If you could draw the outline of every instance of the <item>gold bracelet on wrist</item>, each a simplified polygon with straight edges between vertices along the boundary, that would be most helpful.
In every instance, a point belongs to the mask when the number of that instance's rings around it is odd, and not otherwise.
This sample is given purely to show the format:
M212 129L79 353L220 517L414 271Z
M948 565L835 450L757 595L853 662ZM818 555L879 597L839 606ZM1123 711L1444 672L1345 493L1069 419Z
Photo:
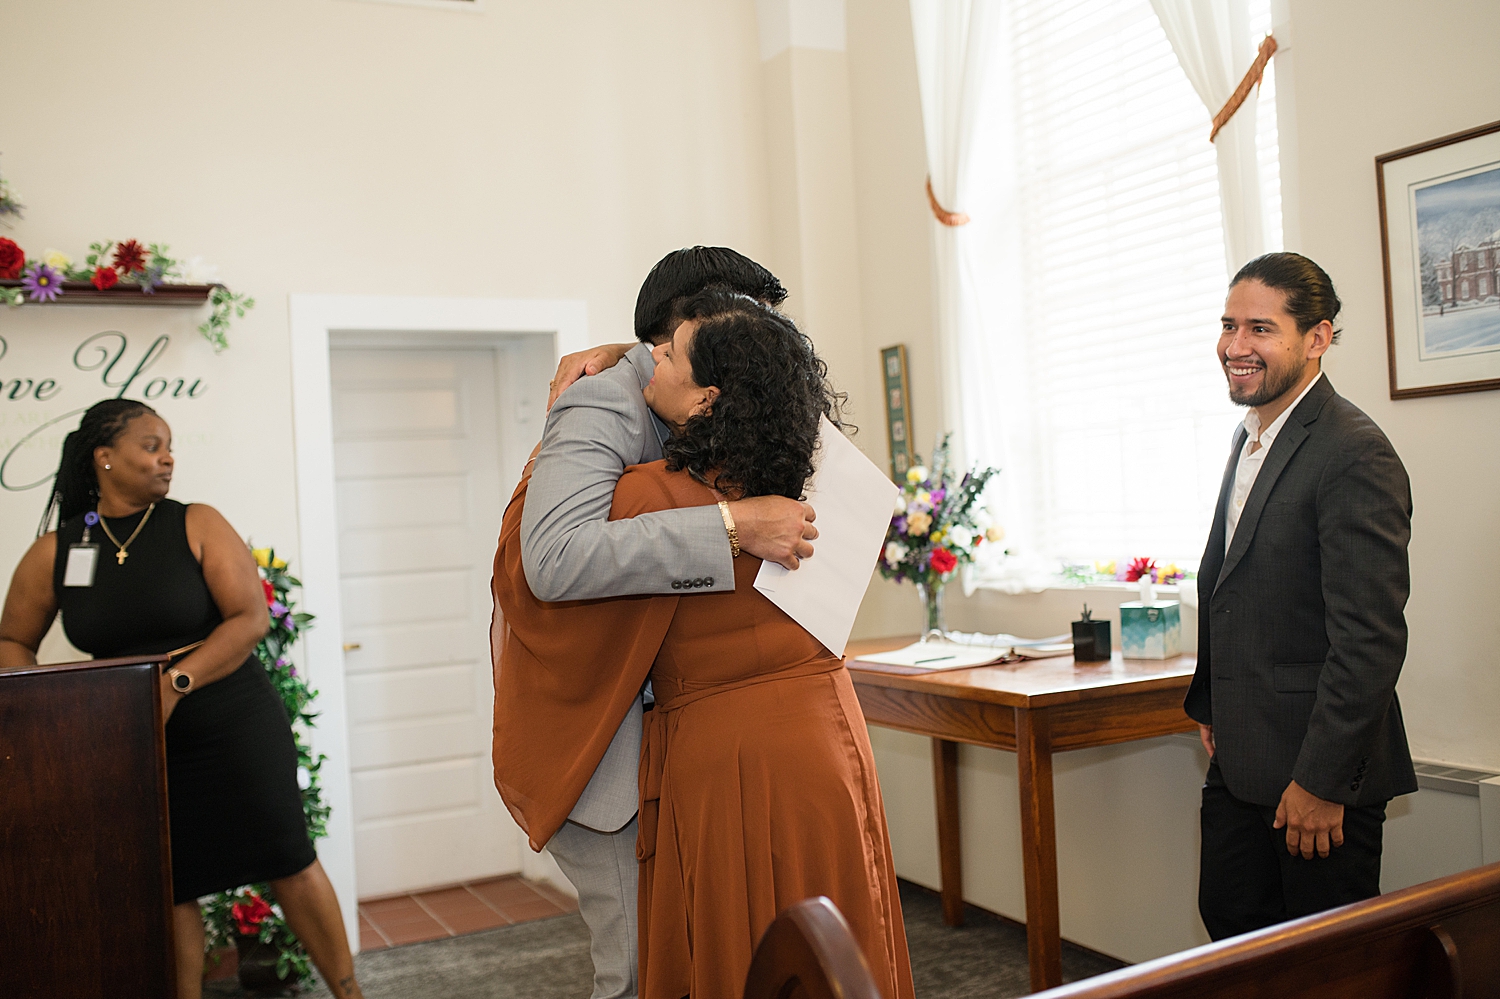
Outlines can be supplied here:
M741 555L741 549L737 529L727 502L720 500L718 505L730 544L732 558Z

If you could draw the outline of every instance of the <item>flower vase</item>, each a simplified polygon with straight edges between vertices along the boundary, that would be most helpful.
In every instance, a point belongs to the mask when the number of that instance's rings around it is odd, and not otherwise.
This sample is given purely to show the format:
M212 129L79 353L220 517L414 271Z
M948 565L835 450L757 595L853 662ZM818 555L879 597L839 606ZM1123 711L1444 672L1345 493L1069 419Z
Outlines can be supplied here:
M288 988L296 992L295 973L289 968L285 977L277 975L277 964L280 952L274 944L261 942L258 935L236 934L235 940L238 959L237 977L241 988L252 995L278 996L286 994Z
M945 640L946 634L943 606L943 593L945 582L940 578L930 583L917 582L917 588L919 597L923 603L925 625L921 641L924 642Z

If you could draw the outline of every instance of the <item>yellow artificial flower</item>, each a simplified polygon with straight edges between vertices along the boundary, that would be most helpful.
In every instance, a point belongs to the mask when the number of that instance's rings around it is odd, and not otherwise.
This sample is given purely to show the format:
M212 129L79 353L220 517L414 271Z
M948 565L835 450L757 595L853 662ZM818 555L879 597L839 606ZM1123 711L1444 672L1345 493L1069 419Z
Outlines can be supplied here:
M919 537L925 534L931 526L932 520L931 516L924 512L918 512L909 515L907 519L907 530L910 535Z
M914 502L930 509L932 505L931 494L926 490L919 490L915 493Z
M1107 561L1095 561L1094 568L1098 574L1112 576L1116 574L1117 570L1117 565L1115 560Z
M941 530L931 533L930 539L933 544L942 544L946 535L944 531Z
M283 569L287 567L288 563L279 557L274 559L271 564L272 568L279 569Z
M48 248L43 254L42 260L45 265L52 268L60 273L65 273L72 268L73 259L67 254L62 251Z
M992 543L996 543L1002 540L1006 536L1003 528L996 526L992 526L985 531L985 536L986 540Z
M925 480L928 474L925 466L920 465L916 465L908 469L906 476L908 482L914 485Z
M252 554L258 566L263 569L271 566L271 548L260 548L258 549L252 549Z

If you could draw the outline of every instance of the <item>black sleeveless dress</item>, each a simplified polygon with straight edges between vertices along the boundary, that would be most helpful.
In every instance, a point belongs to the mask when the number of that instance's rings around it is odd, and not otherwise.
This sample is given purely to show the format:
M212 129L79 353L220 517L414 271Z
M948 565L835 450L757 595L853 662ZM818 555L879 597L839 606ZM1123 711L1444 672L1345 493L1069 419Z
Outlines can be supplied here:
M206 895L296 874L317 859L307 832L298 782L296 748L284 707L258 659L253 654L232 674L191 692L180 701L165 727L174 899L179 904ZM93 587L63 587L68 548L82 539L83 514L59 526L53 586L67 638L78 648L98 658L169 652L205 638L223 620L188 542L185 526L186 505L170 500L159 501L140 535L130 544L124 565L115 559L116 548L97 526L89 539L100 544ZM145 511L125 518L107 519L115 538L129 538Z

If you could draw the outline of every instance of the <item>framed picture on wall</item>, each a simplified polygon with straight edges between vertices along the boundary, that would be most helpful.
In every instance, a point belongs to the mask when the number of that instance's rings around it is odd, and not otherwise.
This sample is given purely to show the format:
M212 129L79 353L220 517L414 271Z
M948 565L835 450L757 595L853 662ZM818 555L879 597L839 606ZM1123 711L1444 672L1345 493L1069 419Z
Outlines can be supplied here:
M1500 121L1376 157L1383 249L1390 389L1392 399L1500 389Z
M903 481L906 473L913 463L910 402L906 353L904 344L881 349L882 378L884 389L892 479L898 482Z

